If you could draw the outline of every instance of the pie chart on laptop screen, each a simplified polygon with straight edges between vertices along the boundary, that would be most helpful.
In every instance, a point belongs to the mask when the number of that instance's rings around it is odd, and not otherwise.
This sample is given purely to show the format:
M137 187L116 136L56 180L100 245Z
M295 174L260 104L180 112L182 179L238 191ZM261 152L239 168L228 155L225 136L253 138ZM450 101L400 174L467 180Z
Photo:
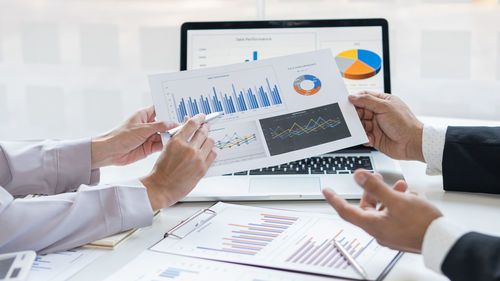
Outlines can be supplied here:
M337 55L335 59L341 73L342 77L349 79L356 80L360 80L369 78L374 76L380 71L382 63L381 57L377 54L371 51L362 49L353 49L344 51Z

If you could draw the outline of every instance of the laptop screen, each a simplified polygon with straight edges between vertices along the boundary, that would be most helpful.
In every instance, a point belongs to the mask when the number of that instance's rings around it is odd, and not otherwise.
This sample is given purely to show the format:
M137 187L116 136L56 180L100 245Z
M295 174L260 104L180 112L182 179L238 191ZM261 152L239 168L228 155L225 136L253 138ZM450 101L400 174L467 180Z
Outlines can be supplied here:
M355 93L364 90L370 90L378 92L388 91L389 87L383 83L390 80L384 78L384 68L384 56L383 41L383 33L382 26L337 26L335 27L285 27L281 28L195 29L187 30L186 39L186 66L188 70L229 64L262 59L322 49L331 49L341 73L344 79L349 93Z

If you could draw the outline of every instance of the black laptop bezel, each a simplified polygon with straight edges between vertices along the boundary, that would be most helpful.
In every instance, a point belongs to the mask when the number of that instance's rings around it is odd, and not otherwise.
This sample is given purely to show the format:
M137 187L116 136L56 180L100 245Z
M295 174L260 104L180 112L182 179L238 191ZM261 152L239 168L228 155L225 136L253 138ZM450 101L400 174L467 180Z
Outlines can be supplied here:
M256 29L260 28L264 29L281 28L310 28L333 27L351 27L374 26L380 26L382 30L383 60L384 86L384 92L390 94L391 90L390 71L389 44L388 21L383 18L366 18L364 19L334 19L312 20L281 20L259 21L221 21L199 22L186 22L181 25L180 67L181 71L187 70L187 35L189 30L202 30L225 29ZM335 152L337 153L342 152L347 153L351 152L359 154L359 150L374 150L370 148L360 145Z

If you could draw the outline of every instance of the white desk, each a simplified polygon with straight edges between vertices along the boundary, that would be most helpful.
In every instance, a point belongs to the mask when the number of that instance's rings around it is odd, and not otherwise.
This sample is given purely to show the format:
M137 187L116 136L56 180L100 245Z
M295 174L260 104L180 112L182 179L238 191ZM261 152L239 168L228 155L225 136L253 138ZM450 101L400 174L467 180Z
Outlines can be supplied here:
M444 192L442 188L442 181L440 176L425 176L425 163L401 161L401 165L404 175L412 190L417 191L419 195L425 197L438 207L444 215L465 226L480 231L500 236L500 195L470 194L466 193ZM199 209L210 206L214 202L206 202L202 203L180 203L163 210L162 214L151 227L144 228L115 250L106 254L81 271L70 279L74 281L101 280L118 270L142 251L161 239L166 231L183 219ZM447 280L447 278L436 274L424 267L422 256L413 254L405 254L389 274L385 280ZM280 208L294 210L301 210L328 213L334 212L332 208L323 201L288 201L282 202L272 201L270 202L250 202L238 203L254 206ZM154 157L130 166L118 168L113 167L104 169L102 178L103 182L113 182L125 175L129 177L144 175L149 171L154 161ZM492 122L467 120L421 117L423 121L428 124L498 125L500 122Z

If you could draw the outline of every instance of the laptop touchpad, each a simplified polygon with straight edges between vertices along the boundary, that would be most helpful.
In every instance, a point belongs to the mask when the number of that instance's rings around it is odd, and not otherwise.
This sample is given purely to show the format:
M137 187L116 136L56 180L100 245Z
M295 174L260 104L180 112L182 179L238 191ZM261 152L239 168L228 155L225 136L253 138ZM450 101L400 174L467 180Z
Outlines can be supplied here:
M260 178L254 177L250 179L250 185L249 189L250 193L271 194L316 194L320 193L320 177L288 177L284 178L266 177Z

